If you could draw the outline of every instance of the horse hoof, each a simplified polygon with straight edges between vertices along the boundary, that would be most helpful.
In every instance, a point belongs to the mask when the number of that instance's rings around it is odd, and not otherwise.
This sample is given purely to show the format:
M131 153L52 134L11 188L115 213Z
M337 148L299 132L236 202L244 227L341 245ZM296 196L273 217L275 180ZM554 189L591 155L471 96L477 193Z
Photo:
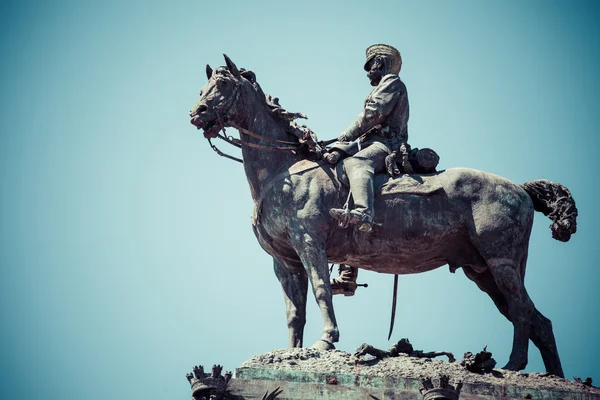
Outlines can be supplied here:
M514 363L509 361L502 369L506 370L515 371L520 371L526 368L526 363L524 366L523 363Z
M320 339L312 345L313 350L314 349L321 350L333 350L336 348L335 347L333 343L323 339Z

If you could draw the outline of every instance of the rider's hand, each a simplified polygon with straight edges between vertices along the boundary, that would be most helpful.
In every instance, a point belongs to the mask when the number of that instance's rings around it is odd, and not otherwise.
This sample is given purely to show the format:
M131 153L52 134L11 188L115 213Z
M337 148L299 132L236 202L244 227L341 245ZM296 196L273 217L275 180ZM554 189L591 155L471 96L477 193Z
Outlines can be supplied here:
M339 160L342 154L338 151L334 150L333 151L327 152L323 154L323 159L324 159L329 163L333 165L335 165Z
M386 169L387 169L389 175L392 176L400 174L400 171L397 166L396 161L396 152L393 152L387 156L385 160Z

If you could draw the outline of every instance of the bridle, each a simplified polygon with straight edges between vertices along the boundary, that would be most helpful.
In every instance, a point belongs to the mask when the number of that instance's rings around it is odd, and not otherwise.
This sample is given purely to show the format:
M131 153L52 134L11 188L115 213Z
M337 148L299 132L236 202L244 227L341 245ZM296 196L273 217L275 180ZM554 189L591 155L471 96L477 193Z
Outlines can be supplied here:
M233 122L230 118L230 113L233 106L241 97L240 94L241 91L239 82L235 81L235 92L231 97L229 102L224 101L214 107L217 118L217 122L219 129L217 133L217 137L238 148L242 148L242 141L227 134L223 120L228 120L230 126L236 129L241 133L253 138L257 139L280 146L272 146L262 145L250 142L245 143L248 147L266 150L292 151L298 149L303 145L298 141L293 142L269 138L246 129ZM226 154L219 149L212 143L211 138L207 138L211 147L218 155L238 162L243 163L242 159Z

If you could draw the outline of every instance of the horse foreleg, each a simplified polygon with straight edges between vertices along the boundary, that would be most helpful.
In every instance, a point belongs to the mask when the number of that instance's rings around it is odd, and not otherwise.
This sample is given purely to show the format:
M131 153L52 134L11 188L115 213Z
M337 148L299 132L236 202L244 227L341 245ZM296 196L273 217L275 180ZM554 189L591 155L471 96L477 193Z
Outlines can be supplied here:
M512 263L505 259L487 261L496 285L506 300L507 304L507 312L509 320L513 323L514 328L513 345L508 364L503 369L519 371L526 367L528 360L528 353L529 337L531 332L532 320L535 308L524 286L522 278L517 265Z
M334 312L332 297L333 293L330 285L329 278L328 264L324 244L322 241L305 232L301 233L295 232L290 232L290 237L292 244L299 256L305 268L312 286L314 295L320 309L324 325L322 337L311 347L321 349L335 349L334 343L339 340L339 332Z
M306 305L308 282L308 277L303 265L299 262L296 264L289 262L283 263L274 258L274 271L282 286L286 306L287 324L289 332L289 347L302 347L303 343L303 333L306 320Z

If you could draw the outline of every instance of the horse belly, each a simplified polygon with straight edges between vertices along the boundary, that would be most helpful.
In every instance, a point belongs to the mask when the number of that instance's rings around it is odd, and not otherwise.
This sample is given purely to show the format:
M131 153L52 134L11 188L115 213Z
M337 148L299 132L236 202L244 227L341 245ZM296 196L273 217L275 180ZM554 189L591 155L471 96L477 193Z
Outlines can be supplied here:
M355 227L335 232L332 246L328 246L328 254L332 262L340 262L380 272L406 274L424 272L453 261L455 248L467 241L461 215L451 210L444 195L429 196L405 195L382 196L377 198L375 204L375 221L382 223L382 226L374 226L371 233L360 232Z

